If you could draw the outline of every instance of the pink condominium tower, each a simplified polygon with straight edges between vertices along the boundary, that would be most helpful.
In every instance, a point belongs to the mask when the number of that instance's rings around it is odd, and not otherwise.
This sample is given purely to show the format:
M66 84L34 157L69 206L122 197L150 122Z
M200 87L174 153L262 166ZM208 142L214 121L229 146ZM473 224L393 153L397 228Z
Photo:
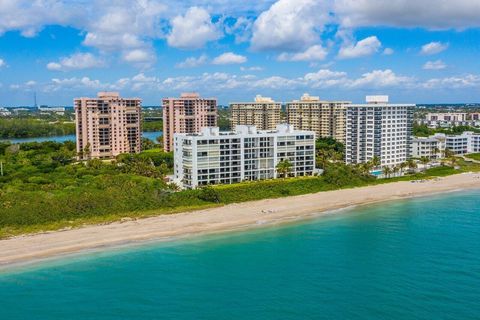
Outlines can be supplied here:
M84 97L75 99L74 102L76 121L76 134L77 150L80 159L101 158L99 159L111 158L123 153L137 153L141 151L141 99L137 98L121 98L117 92L99 92L96 98L88 98Z
M217 100L213 98L202 98L196 93L182 93L180 98L167 98L163 99L163 128L164 150L167 152L173 151L174 133L199 133L203 127L217 127Z

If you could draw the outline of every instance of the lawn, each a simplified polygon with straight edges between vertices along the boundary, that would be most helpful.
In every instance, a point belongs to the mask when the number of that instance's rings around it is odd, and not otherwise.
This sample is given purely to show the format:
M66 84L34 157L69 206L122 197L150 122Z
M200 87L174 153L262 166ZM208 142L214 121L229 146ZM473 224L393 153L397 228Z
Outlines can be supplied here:
M476 160L480 161L480 153L475 153L471 154L465 155L465 157L475 160Z

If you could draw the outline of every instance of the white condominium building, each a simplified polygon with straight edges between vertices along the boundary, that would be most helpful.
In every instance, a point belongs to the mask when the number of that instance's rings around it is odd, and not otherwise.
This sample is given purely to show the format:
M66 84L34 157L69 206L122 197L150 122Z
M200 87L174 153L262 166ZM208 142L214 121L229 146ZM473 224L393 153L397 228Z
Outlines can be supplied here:
M426 120L429 121L433 121L444 122L442 121L449 122L462 122L467 120L467 113L428 113L426 116Z
M294 100L286 104L287 119L287 123L300 130L307 130L314 131L318 137L332 137L343 143L345 140L345 107L351 102L343 101L323 101L318 97L305 94L298 100Z
M346 163L365 163L377 156L381 162L381 166L394 166L405 161L411 157L412 149L412 132L414 104L389 104L388 100L388 96L367 96L367 104L357 104L347 105L346 110Z
M438 159L442 158L446 147L446 136L443 134L437 134L427 137L415 137L412 142L412 157L417 158L426 157L432 159Z
M283 160L287 160L292 164L290 176L304 176L313 175L315 166L315 133L310 131L302 131L294 130L293 126L287 125L278 125L276 130L264 131L257 130L255 126L237 126L233 132L220 132L218 127L205 128L198 134L175 134L174 141L174 169L175 181L186 188L196 188L197 186L219 184L228 184L251 180L272 179L277 178L276 165Z
M446 144L445 148L451 151L455 154L480 153L480 134L472 132L464 132L460 135L446 135Z
M467 131L459 135L446 135L442 133L438 133L427 138L419 137L413 139L413 152L412 156L416 158L425 157L438 159L443 157L446 149L450 150L454 154L480 153L480 133L476 133Z
M254 102L240 102L230 103L231 121L231 129L238 125L252 125L256 126L258 130L274 130L281 121L281 103L277 102L270 98L257 95L255 98Z
M480 125L480 118L479 113L453 112L444 112L440 113L428 113L425 115L425 119L421 119L417 121L420 124L425 124L432 128L442 127L463 126L476 126Z

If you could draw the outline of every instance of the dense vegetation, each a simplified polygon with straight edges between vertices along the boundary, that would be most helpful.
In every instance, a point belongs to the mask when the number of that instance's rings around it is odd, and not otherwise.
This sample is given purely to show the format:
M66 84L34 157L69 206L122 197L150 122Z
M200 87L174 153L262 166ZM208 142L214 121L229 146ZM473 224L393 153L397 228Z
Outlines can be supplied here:
M0 161L3 165L3 174L0 178L0 236L20 230L26 230L33 225L48 224L77 219L89 219L99 216L115 213L151 209L170 206L168 195L174 190L164 182L163 177L173 169L173 155L155 149L136 155L122 155L112 162L93 160L83 163L74 163L75 145L71 142L60 143L50 142L42 143L26 143L19 145L11 145L7 143L0 143Z
M123 155L112 161L91 160L86 162L75 162L75 145L71 142L60 143L46 142L15 145L0 142L0 160L3 164L4 175L0 177L0 238L21 233L78 226L87 223L97 223L117 220L123 217L142 217L221 205L230 203L303 194L336 189L374 184L397 180L405 180L452 174L459 171L447 166L428 170L423 174L383 180L377 180L368 174L369 166L348 166L341 163L326 162L324 175L316 177L292 178L244 183L177 192L176 187L164 182L164 176L172 171L173 157L171 153L165 153L158 149L151 149L136 155ZM463 171L480 171L480 165L459 160ZM335 148L336 143L330 141L325 148Z
M24 138L46 136L64 135L75 134L75 123L55 122L50 122L46 120L40 119L10 118L0 118L0 139L17 138Z
M29 138L35 137L56 136L75 134L74 113L69 111L64 114L59 114L51 113L45 114L37 112L24 112L20 114L4 118L0 118L0 139ZM152 111L146 110L143 115L144 120L142 124L143 131L148 132L163 131L163 122L160 118L162 113L157 110Z
M436 133L443 133L449 135L457 135L462 133L466 131L470 131L480 133L480 129L468 126L455 126L451 128L439 128L433 129L424 124L414 124L413 129L413 135L419 137L427 137L435 134Z
M146 132L150 132L163 131L163 121L161 120L156 120L154 121L143 121L142 128L143 131Z
M221 131L228 131L232 129L231 127L230 120L230 113L229 109L219 109L218 112L218 122L217 124Z
M333 138L329 137L321 137L316 140L316 167L324 169L329 163L342 162L345 157L345 149L344 145Z

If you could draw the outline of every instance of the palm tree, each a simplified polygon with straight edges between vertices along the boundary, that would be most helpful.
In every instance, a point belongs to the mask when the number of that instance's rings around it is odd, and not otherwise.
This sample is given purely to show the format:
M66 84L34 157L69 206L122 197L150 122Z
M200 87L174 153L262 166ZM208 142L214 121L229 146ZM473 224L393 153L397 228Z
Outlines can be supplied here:
M415 160L411 159L409 159L408 161L407 159L408 168L412 170L416 169L417 168L417 164Z
M424 156L420 158L420 162L421 162L424 168L425 170L427 165L430 161L431 160L427 157Z
M403 170L408 167L408 163L407 162L403 162L399 164L399 166L401 174L403 174Z
M333 151L333 157L335 161L339 162L343 162L344 160L344 154L341 152L337 151Z
M390 167L386 166L384 167L383 167L382 171L385 177L389 178L391 173L392 173L392 169Z
M287 160L281 160L277 165L276 167L277 173L283 177L284 178L286 178L291 171L292 169L292 164Z
M317 153L317 162L319 166L323 169L325 169L330 158L330 153L326 150L319 150Z
M438 157L439 152L440 154L440 149L438 147L434 147L433 151L434 155L433 153L432 158L437 159Z
M394 166L392 170L392 171L395 175L395 177L400 170L400 166Z
M455 166L455 165L458 161L458 160L455 156L451 156L449 159L450 163L454 168Z
M445 149L444 153L444 157L447 158L452 158L450 157L454 156L454 152L449 149Z
M366 162L362 164L361 163L361 168L364 173L364 174L368 175L372 169L373 166L372 166L371 162Z
M371 162L373 166L373 167L377 167L381 165L381 161L379 157L378 156L374 156L371 161Z
M83 148L83 152L82 157L89 159L90 159L91 153L90 147L90 143L87 143L85 147Z

